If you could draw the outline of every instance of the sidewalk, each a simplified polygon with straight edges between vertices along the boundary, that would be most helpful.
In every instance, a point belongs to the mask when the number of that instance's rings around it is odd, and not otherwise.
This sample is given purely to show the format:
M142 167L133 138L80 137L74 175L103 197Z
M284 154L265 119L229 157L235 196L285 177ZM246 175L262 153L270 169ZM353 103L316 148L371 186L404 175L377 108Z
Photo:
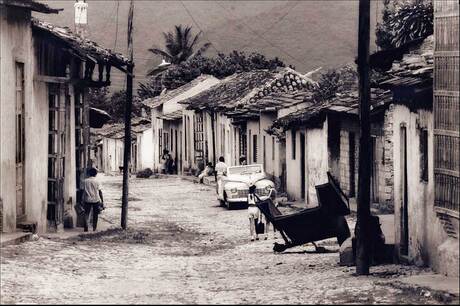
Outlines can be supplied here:
M2 248L9 245L17 244L21 243L25 241L29 241L34 233L28 232L15 232L13 233L1 233L0 238L0 245Z
M459 278L449 277L431 272L429 272L424 274L414 275L398 278L391 286L398 288L413 291L426 297L432 297L441 302L455 304L459 305L459 298L460 294L459 289L460 285Z

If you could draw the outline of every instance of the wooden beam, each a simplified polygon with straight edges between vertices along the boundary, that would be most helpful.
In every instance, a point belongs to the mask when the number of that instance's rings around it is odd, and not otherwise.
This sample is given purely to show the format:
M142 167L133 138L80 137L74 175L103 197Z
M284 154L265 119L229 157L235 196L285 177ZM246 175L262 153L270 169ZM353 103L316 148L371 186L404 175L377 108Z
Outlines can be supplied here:
M61 77L42 75L37 75L34 77L34 81L47 83L62 84L66 83L70 83L71 79L70 77Z

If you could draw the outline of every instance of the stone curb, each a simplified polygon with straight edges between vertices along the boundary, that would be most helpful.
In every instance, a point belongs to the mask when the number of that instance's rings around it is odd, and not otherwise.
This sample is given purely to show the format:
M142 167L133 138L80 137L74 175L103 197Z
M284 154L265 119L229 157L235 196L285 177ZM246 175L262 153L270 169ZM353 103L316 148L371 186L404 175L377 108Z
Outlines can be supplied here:
M22 243L26 241L30 241L33 234L28 232L25 232L21 233L14 233L17 235L7 234L1 234L1 240L0 245L2 248L6 246L12 245L16 245ZM13 236L11 237L7 237L11 235Z

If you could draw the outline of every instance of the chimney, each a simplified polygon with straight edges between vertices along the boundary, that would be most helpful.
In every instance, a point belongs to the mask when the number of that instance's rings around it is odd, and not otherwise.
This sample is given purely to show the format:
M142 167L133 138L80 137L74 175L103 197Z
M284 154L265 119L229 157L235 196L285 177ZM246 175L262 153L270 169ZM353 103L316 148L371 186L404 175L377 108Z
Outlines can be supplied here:
M88 21L87 16L88 5L85 0L76 0L74 5L75 11L75 30L76 34L84 38L87 36L87 25Z

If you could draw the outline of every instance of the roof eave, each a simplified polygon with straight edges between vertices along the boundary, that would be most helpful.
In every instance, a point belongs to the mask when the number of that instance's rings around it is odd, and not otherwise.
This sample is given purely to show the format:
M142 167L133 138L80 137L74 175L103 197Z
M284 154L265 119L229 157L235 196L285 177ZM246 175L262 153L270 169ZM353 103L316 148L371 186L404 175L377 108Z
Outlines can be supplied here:
M28 2L23 0L0 0L0 5L3 5L16 7L33 11L46 14L57 14L61 11L63 11L62 7L58 9L52 8L45 4L33 1Z

